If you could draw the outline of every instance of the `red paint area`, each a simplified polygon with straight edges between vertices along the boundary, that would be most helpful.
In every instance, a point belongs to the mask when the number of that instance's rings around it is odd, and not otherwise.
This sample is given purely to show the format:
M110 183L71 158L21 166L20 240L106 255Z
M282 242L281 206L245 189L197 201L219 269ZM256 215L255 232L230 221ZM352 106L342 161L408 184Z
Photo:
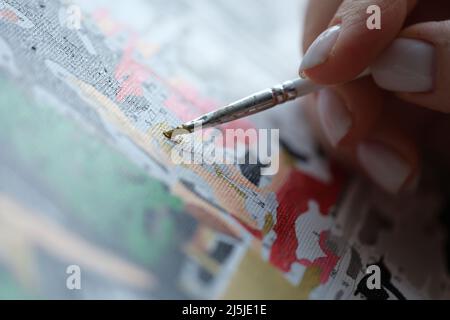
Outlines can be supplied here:
M182 108L185 113L177 111L181 120L186 121L192 120L192 117L196 117L202 114L210 111L218 106L218 104L215 100L202 96L195 87L177 78L176 83L171 84L172 88L186 101L179 101L177 106L180 107L179 103L184 104ZM177 95L171 97L171 98L177 100ZM191 105L190 104L195 106L194 111ZM188 100L189 104L186 104Z
M15 23L19 22L19 17L12 11L11 10L3 9L4 10L0 10L0 19L3 19L10 22Z
M117 67L115 73L115 77L121 84L121 88L117 95L117 101L122 102L129 96L143 96L143 84L153 73L149 68L142 64L138 62L133 58L133 54L135 50L135 40L131 40L128 44L123 53L122 58Z
M277 193L277 197L279 205L277 211L277 221L274 227L277 237L273 244L270 257L270 262L285 272L289 272L291 268L292 263L297 262L306 266L317 266L322 270L321 279L322 283L327 281L331 272L340 258L326 248L326 241L327 233L321 233L319 241L320 246L326 255L313 261L309 261L305 259L298 259L296 253L298 242L295 227L296 219L308 210L308 202L313 199L318 203L320 211L322 215L328 215L337 201L339 196L342 191L345 180L344 174L334 167L332 168L333 178L333 182L329 184L323 183L308 175L297 170L292 171L288 179L281 189Z

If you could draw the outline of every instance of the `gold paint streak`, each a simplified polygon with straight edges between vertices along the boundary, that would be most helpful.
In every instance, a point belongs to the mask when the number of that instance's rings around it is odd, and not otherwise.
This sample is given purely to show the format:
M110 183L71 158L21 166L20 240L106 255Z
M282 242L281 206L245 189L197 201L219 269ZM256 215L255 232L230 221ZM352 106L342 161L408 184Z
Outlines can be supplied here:
M264 218L264 225L262 231L263 235L265 235L269 233L272 229L274 225L274 221L272 216L270 212L267 212Z
M235 190L238 194L240 196L245 199L247 199L247 197L245 193L241 190L234 184L232 182L225 178L225 176L218 166L214 166L214 170L215 170L217 176L223 180L229 187Z
M156 159L160 159L160 154L156 152L152 147L151 149L149 142L150 138L140 131L136 129L126 116L125 117L117 104L88 84L75 78L70 80L83 92L84 96L93 102L93 105L103 118L115 124L122 132L126 133L133 138L134 143L144 150L150 155Z
M171 140L174 132L174 130L167 130L169 131L164 131L163 134L167 139Z
M304 297L304 299L308 299L311 292L320 285L321 270L319 267L315 266L313 267L307 267L299 287L301 292L307 293L307 296Z
M262 260L258 253L253 250L249 250L244 257L233 276L227 289L222 299L250 300L263 300L267 299L280 300L304 300L309 298L311 291L320 284L320 272L315 268L307 268L302 281L298 287L291 284L286 280L281 272L267 262Z

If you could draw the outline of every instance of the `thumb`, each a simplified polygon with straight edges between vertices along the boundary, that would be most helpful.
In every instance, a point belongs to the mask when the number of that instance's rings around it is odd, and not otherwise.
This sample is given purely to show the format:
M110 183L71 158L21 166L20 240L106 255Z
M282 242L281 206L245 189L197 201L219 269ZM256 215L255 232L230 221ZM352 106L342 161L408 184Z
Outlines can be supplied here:
M378 86L387 90L396 92L400 98L409 102L435 110L443 112L450 113L450 20L446 21L421 23L409 27L402 31L399 36L380 56L371 67L374 79Z

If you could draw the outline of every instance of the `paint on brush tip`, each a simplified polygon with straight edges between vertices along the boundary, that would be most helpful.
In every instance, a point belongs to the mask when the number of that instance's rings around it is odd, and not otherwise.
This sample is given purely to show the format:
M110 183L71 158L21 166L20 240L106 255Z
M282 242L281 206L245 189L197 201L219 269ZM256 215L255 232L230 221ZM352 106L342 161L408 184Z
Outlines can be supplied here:
M169 131L164 131L163 134L167 139L171 140L174 132L174 130L167 130Z
M189 128L184 125L183 125L170 130L164 131L163 134L166 138L171 140L172 139L177 136L191 133L194 131L187 129Z

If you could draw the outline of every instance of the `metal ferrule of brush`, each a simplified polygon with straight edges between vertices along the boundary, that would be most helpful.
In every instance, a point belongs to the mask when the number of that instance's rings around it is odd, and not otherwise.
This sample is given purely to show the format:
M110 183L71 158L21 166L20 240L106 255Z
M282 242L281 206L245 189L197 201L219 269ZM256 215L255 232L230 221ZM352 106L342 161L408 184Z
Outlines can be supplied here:
M228 105L216 111L211 112L186 124L190 129L201 124L203 128L213 127L224 123L255 114L290 100L294 100L297 96L296 86L294 81L287 81L282 84L273 87L244 98Z

